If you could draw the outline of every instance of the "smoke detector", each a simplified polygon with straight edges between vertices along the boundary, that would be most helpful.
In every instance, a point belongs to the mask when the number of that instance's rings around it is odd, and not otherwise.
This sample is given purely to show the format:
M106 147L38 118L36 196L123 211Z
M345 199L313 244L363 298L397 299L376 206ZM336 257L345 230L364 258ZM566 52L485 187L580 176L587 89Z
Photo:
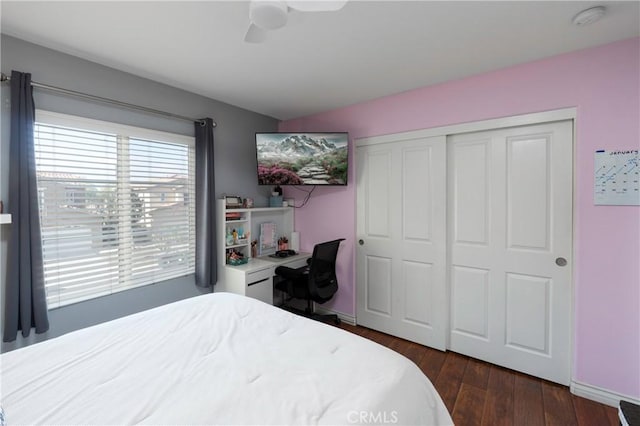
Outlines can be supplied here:
M604 16L606 11L605 7L601 6L594 7L584 10L576 15L574 17L572 21L574 25L579 26L583 26L591 24L599 20Z

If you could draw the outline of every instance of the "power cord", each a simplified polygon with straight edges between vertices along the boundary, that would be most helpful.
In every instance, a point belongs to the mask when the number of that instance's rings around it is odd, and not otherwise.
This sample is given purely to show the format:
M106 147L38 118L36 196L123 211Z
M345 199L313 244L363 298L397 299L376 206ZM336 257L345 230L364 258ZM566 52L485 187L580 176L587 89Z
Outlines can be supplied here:
M305 206L308 202L311 196L311 195L316 188L316 184L315 186L314 184L310 191L307 191L298 187L299 186L293 186L294 188L307 194L304 199L301 205L297 206L296 205L292 205L292 207L297 208L301 208Z

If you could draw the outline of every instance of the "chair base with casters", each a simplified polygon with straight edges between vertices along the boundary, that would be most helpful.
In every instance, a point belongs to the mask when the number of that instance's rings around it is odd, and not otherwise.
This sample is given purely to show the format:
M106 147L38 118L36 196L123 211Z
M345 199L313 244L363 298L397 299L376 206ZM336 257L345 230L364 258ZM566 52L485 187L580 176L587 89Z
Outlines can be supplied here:
M339 325L341 321L336 314L318 314L313 311L313 302L321 304L331 299L338 289L335 267L337 254L340 242L345 239L338 239L332 241L316 244L311 258L307 261L309 265L299 268L292 268L284 266L280 266L275 269L275 273L279 278L275 284L275 288L286 293L282 307L292 312L320 321L332 321ZM293 298L307 300L307 306L304 310L291 307L285 303Z
M337 314L321 314L314 312L313 305L313 301L309 300L305 309L300 309L287 304L287 302L294 298L285 298L282 304L278 306L283 309L296 314L302 316L319 321L324 322L332 322L337 325L340 325L342 321Z

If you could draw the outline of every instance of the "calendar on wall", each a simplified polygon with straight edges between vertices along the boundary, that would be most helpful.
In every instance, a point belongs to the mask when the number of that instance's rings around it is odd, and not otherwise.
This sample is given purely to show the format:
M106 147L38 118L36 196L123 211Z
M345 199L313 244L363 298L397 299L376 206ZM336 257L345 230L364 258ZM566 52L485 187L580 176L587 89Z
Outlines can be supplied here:
M595 152L594 197L594 205L640 205L640 158L638 149L632 149L630 150L599 150Z

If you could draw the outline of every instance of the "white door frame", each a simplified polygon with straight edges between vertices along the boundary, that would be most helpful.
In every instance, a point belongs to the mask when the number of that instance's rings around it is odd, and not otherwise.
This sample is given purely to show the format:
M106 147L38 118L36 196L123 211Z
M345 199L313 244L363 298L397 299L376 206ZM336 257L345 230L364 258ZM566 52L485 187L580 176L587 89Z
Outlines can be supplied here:
M573 150L572 160L574 165L576 164L576 129L577 107L567 108L498 118L431 128L386 135L361 138L355 140L355 147L398 142L406 140L439 136L446 136L463 133L474 132L519 126L540 124L557 121L572 120L573 124L573 138L572 142ZM572 171L572 234L571 248L573 261L571 265L570 276L571 296L570 317L570 332L572 338L570 344L570 378L573 390L574 376L575 328L575 290L574 279L575 273L574 266L577 262L577 256L575 244L576 228L576 172L574 167ZM447 306L450 306L451 300L450 288L448 288L447 297ZM446 329L450 330L450 315L448 315ZM449 347L449 333L447 333L447 347ZM447 283L451 279L447 274Z

